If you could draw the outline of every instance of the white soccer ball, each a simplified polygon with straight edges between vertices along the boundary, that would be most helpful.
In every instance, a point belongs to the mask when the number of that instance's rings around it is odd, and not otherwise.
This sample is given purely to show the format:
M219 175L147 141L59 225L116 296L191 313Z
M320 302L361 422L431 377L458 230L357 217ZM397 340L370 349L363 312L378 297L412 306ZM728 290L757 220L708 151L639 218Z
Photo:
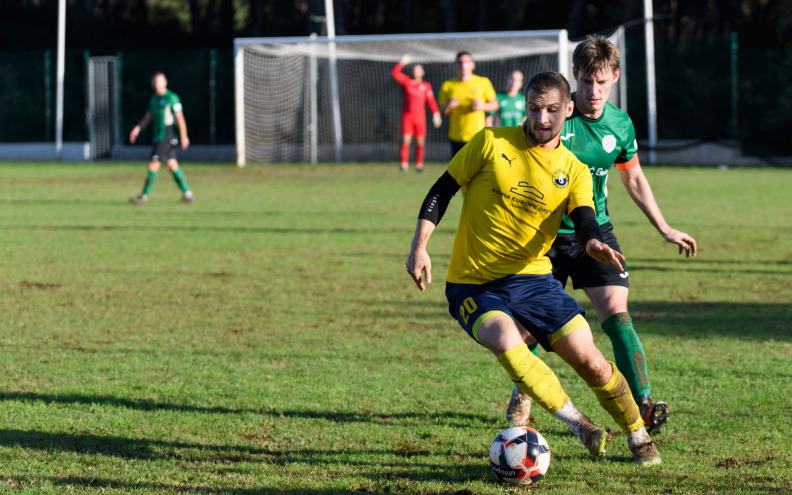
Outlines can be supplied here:
M543 478L549 466L551 455L549 447L543 436L535 430L526 426L515 426L507 429L498 434L490 447L490 466L500 481L516 485L525 485L534 483Z

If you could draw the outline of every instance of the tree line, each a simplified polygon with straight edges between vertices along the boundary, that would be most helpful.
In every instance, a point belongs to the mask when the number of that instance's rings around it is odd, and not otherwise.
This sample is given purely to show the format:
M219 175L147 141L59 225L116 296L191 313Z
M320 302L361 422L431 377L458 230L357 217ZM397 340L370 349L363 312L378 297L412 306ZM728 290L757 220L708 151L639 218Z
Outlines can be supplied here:
M305 36L312 33L325 34L325 0L67 0L67 47L95 52L140 49L230 48L235 37ZM567 29L572 37L614 28L619 25L642 26L643 3L635 0L559 0L555 2L532 0L440 0L433 2L418 0L334 0L334 14L337 34L370 34ZM654 0L655 31L678 43L683 39L699 39L738 31L743 45L751 48L792 49L792 2L785 0ZM0 2L0 50L37 50L54 48L56 41L58 0L16 0Z

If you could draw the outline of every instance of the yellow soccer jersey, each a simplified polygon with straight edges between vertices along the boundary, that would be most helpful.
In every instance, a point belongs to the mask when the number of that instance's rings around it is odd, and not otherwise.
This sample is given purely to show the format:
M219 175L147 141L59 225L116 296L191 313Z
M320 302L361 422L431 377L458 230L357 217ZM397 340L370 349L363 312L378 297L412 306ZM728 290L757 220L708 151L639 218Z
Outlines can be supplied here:
M561 144L555 149L546 149L533 145L527 140L522 126L483 129L454 157L448 168L449 174L461 185L467 184L460 220L453 247L447 280L452 283L479 284L514 274L547 274L551 272L551 263L545 255L553 243L564 213L580 206L594 207L592 181L589 169Z
M452 109L449 115L449 131L448 136L450 140L460 142L467 142L479 131L485 126L485 111L471 111L471 107L474 100L485 102L496 99L496 93L490 80L485 77L474 75L467 81L463 82L455 78L444 82L441 88L438 103L442 106L452 98L456 98L459 103L458 107Z

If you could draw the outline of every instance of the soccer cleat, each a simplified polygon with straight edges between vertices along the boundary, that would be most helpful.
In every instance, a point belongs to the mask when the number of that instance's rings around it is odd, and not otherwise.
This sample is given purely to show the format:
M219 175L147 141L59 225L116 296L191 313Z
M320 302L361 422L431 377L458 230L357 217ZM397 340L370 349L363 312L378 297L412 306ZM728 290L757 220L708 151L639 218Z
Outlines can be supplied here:
M148 198L146 194L142 194L138 196L130 198L130 202L137 205L142 205L146 203Z
M647 432L652 435L661 433L662 426L668 422L670 411L670 407L666 402L660 401L652 401L650 396L642 396L643 400L638 403L640 414L644 422Z
M506 412L506 419L510 426L527 426L530 422L531 397L523 392L515 385L512 392Z
M630 448L635 460L635 464L639 466L649 466L656 465L661 463L661 457L653 441Z
M424 168L424 165L422 164L416 164L416 166L415 168L417 172L422 172Z
M407 171L409 167L408 163L402 163L401 162L400 167L402 171Z
M194 201L194 196L192 192L193 191L186 191L182 197L180 201L182 202L180 203L193 203Z
M589 451L592 456L597 457L604 457L608 446L612 441L614 437L611 433L598 427L592 423L588 425L582 425L580 426L578 435L581 442Z

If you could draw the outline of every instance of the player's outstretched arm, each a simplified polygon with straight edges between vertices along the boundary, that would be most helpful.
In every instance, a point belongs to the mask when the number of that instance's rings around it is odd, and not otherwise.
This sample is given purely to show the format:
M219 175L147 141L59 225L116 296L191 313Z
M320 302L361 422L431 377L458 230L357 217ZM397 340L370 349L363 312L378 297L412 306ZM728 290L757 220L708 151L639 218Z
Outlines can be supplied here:
M601 241L596 239L590 239L586 245L586 251L589 256L599 262L612 265L619 269L619 271L624 271L620 261L624 261L625 257L620 253Z
M694 238L684 232L669 227L668 231L662 234L665 240L671 243L677 244L679 247L679 254L681 255L684 249L686 257L696 256L697 252L697 244Z
M431 284L431 262L426 249L429 238L444 214L451 199L461 187L452 176L446 171L435 183L429 191L422 204L409 255L405 263L408 272L417 286L423 292L426 288L424 281Z
M183 112L178 112L174 114L178 123L180 138L180 145L183 150L185 150L189 147L190 143L187 131L186 121L183 115Z
M595 212L593 208L586 206L582 206L576 208L569 213L569 218L574 222L576 237L579 245L585 250L588 255L597 261L617 267L620 271L624 271L621 262L626 259L622 254L612 248L602 241L602 236L601 231L597 222Z
M432 279L431 274L431 261L426 248L430 237L435 228L435 224L425 219L419 219L416 228L409 255L405 263L407 271L417 286L422 292L426 290L426 284L431 283Z
M686 257L695 256L697 252L696 240L686 233L674 229L667 224L654 197L653 193L648 181L639 164L635 166L626 170L620 170L622 182L633 200L667 242L678 245L680 254L685 251Z
M471 107L473 111L496 112L500 108L498 100L494 97L493 99L483 102L478 99L474 100Z
M141 130L148 126L151 121L153 117L151 113L147 111L144 116L139 122L136 126L134 126L130 133L129 139L130 143L134 144Z

